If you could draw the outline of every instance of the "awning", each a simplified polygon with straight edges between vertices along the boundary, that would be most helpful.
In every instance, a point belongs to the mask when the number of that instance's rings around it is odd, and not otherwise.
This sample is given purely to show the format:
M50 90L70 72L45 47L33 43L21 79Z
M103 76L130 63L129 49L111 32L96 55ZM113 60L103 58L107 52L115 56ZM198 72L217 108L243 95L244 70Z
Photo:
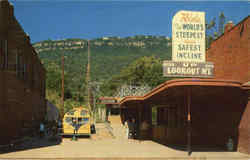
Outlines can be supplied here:
M113 105L112 104L118 105L119 103L120 98L116 97L101 97L99 98L100 102L99 104Z
M222 94L227 90L238 89L242 89L242 83L238 81L229 80L215 79L199 79L190 78L186 79L180 79L167 81L154 89L150 92L143 96L132 96L123 98L119 103L121 107L125 107L134 106L133 104L141 103L154 104L161 105L166 104L170 104L180 100L181 97L185 97L187 92L186 89L191 87L192 89L192 94L196 95L197 96L207 96L211 95L214 96Z

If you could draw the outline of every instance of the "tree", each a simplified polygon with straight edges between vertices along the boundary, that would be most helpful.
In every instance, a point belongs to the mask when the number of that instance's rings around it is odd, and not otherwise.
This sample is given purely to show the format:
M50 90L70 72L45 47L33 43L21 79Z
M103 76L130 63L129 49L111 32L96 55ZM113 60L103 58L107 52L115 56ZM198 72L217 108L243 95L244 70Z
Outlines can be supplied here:
M61 77L60 68L57 64L53 63L50 63L47 68L46 79L46 88L50 90L53 90L59 93L61 88Z
M223 12L221 12L219 16L218 23L218 27L216 27L216 20L215 16L209 23L206 23L206 48L209 48L213 40L217 39L218 37L224 33L224 28L225 18L227 17L225 17Z
M162 65L162 61L154 56L147 56L149 57L144 56L144 57L139 58L133 62L127 67L126 67L121 70L120 74L113 76L111 80L107 81L102 88L102 92L109 93L104 95L106 95L110 96L119 95L120 88L121 89L125 87L123 86L129 86L124 88L131 88L132 85L134 87L133 88L145 86L148 86L149 88L153 88L171 78L163 77L162 71L163 73Z
M224 33L224 26L226 17L225 16L223 12L221 12L219 16L218 25L218 27L216 27L216 20L215 16L209 23L206 23L206 48L209 48L212 42L213 41L218 38L218 37Z
M219 36L224 33L224 29L225 17L223 12L221 12L219 16L219 25L218 28L219 26L218 31Z
M168 79L164 77L163 78L162 71L163 73L162 66L162 61L154 56L145 57L147 56L145 56L138 59L131 63L128 67L123 69L120 74L120 76L127 84L138 85L147 84L151 87L154 87Z

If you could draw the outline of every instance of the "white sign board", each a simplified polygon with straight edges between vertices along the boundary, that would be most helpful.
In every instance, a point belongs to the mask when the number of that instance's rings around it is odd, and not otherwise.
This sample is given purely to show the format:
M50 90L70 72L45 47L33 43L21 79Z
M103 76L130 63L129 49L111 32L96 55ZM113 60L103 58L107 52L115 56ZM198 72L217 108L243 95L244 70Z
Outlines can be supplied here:
M212 78L214 75L214 67L213 63L209 62L203 63L205 62L183 62L167 61L163 61L163 76L170 77L195 77Z
M173 18L172 25L172 60L174 61L191 62L205 62L205 12L183 11L178 11Z

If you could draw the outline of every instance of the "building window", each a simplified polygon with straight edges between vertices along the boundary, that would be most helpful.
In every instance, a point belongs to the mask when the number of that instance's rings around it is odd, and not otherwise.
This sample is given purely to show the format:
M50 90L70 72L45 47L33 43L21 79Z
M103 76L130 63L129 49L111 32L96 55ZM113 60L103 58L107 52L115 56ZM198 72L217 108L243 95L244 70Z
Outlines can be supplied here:
M166 108L168 107L164 108L164 122L167 128L168 126L168 108Z
M157 118L158 120L157 115L158 117L157 112L157 107L152 107L152 123L153 125L157 125Z
M17 58L17 77L21 78L22 80L24 76L23 71L24 69L23 56L19 55L18 54L16 60Z
M15 71L16 69L16 58L17 50L15 49L11 49L10 51L9 49L8 56L8 70L11 71Z
M31 76L32 80L32 86L34 89L35 85L35 63L34 65L32 61L32 78Z
M3 69L4 67L4 41L2 40L0 40L0 69Z
M0 51L0 69L4 69L8 67L7 64L8 66L8 49L7 40L1 40L0 43L0 48L1 46Z
M4 42L4 53L5 61L4 59L5 64L4 62L5 66L6 70L8 67L8 42L6 39Z
M16 76L19 77L19 60L20 62L19 58L19 54L17 53L16 53Z
M24 81L25 80L27 75L26 72L27 68L25 67L27 67L25 63L23 65L23 72L22 70L23 77Z

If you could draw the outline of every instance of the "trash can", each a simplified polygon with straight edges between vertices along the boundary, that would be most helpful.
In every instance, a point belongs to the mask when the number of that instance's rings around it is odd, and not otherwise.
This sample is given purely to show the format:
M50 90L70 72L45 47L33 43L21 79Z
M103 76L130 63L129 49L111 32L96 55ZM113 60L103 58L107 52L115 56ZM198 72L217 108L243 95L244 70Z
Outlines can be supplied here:
M227 150L229 151L233 151L234 147L233 140L232 138L229 138L227 145Z

